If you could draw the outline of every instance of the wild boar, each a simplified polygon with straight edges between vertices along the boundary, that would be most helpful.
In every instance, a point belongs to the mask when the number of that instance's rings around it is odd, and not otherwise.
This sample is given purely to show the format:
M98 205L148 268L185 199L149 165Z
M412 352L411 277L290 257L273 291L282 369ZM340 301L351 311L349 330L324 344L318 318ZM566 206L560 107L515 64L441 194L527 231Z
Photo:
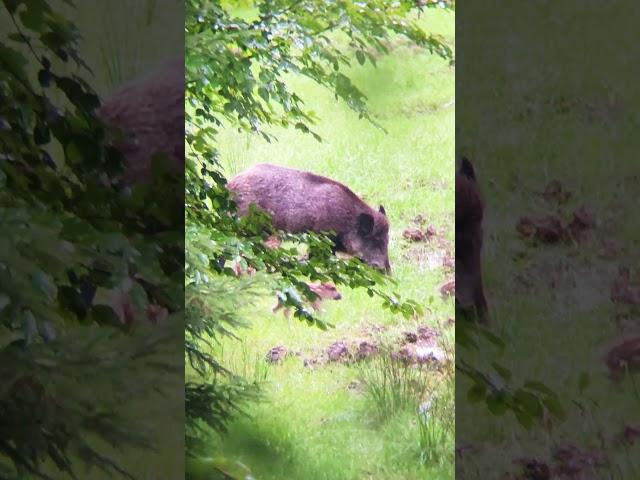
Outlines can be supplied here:
M310 303L311 307L316 311L320 310L321 303L325 300L340 300L342 297L334 284L330 282L316 282L308 284L311 291L317 295L316 299ZM272 312L275 313L284 306L283 302L278 298L277 304L273 307ZM290 317L291 309L290 307L285 307L284 313L287 318Z
M483 289L481 257L483 238L483 230L482 226L484 210L484 204L477 181L474 167L467 158L462 158L460 169L456 175L456 205L455 209L456 225L455 281L456 287L455 293L456 301L456 307L462 312L470 312L475 310L478 319L483 323L488 323L488 308Z
M184 100L185 96L184 57L180 56L168 60L148 76L138 78L122 86L105 100L96 113L97 117L109 127L110 141L124 156L126 162L124 180L129 185L146 182L151 180L152 156L157 153L167 155L172 169L181 179L184 174L185 157L184 152Z
M125 161L123 177L123 183L127 185L143 184L152 180L152 156L157 153L167 155L170 169L175 175L177 193L183 192L182 181L184 174L184 91L185 87L183 54L166 60L161 66L148 76L135 79L119 88L101 103L95 114L107 128L107 142L122 153ZM138 314L133 307L127 291L114 290L109 293L102 293L110 299L106 304L112 308L123 324L130 324ZM95 304L96 286L85 280L81 287L81 296L87 306ZM153 324L165 317L168 313L165 308L158 305L150 305L146 315ZM182 209L182 199L173 205ZM129 278L124 282L139 281L134 278Z
M258 164L233 178L227 186L234 195L239 215L246 215L251 203L270 214L275 228L293 233L311 231L319 233L333 231L336 236L336 250L356 256L369 265L389 273L391 269L388 254L389 224L384 207L380 206L377 211L371 208L346 186L328 178L305 171L268 164Z

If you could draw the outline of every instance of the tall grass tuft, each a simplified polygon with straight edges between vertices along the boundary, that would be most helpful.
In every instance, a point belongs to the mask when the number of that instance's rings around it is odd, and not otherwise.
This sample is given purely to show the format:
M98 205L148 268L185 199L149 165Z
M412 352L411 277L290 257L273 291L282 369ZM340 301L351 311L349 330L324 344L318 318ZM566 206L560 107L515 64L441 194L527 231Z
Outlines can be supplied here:
M418 412L419 439L421 454L421 463L426 464L444 465L453 461L454 453L455 425L455 401L454 397L455 387L455 377L451 375L447 377L436 393L432 394L430 399L419 406Z
M120 11L128 11L130 15L124 16L111 10L106 10L104 20L107 27L100 43L100 56L109 87L119 85L136 74L135 70L139 68L147 49L140 39L140 32L149 28L155 16L156 10L156 0L143 0L144 7L139 5L134 8L133 2L139 3L139 0L125 0L126 8Z
M365 388L365 394L371 402L378 421L384 422L401 412L415 407L428 390L429 386L428 370L421 368L415 367L394 356L388 348L361 364L359 368L359 376Z

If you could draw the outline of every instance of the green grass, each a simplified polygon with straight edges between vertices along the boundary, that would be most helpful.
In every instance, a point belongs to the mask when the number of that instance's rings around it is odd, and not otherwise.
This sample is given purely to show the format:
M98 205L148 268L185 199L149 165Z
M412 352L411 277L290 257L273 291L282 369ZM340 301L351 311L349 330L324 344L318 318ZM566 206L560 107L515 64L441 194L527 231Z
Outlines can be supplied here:
M367 94L373 113L387 130L388 134L361 120L325 90L301 79L293 78L290 83L320 117L317 130L325 141L319 143L310 136L291 130L276 130L279 141L270 145L259 138L229 129L222 133L220 147L229 178L255 163L266 162L309 170L343 182L372 205L384 204L391 223L390 257L399 292L429 308L423 318L407 321L382 309L380 302L361 291L343 289L343 301L324 303L324 318L337 327L325 332L271 313L274 298L269 296L245 313L252 323L250 330L240 332L243 342L226 341L219 352L225 364L258 379L266 375L265 402L249 406L250 417L237 419L223 438L212 440L212 448L249 465L258 480L277 479L436 479L453 478L453 460L422 463L417 403L381 421L376 414L375 402L360 388L348 388L360 377L359 366L331 365L305 368L300 357L288 357L282 365L264 365L264 354L281 343L306 355L320 351L335 340L354 338L363 323L387 326L395 332L426 323L443 332L444 343L453 344L453 329L444 326L447 319L453 316L453 300L441 300L436 287L446 279L441 256L454 253L454 71L445 61L398 44L390 56L381 58L377 68L355 66L350 73L356 84ZM401 234L419 213L439 231L438 238L425 243L408 244ZM454 38L454 14L436 11L420 19L424 27L445 35L451 43ZM452 453L452 437L446 450Z
M616 450L611 438L638 418L640 400L629 377L615 387L607 378L599 353L615 338L638 331L636 315L623 328L614 319L622 310L609 300L610 287L619 265L629 265L637 278L639 224L633 191L637 169L637 90L626 52L636 46L629 35L633 13L616 2L605 6L588 3L577 5L551 3L503 6L499 15L479 4L464 13L475 18L466 33L476 44L477 55L464 57L464 87L457 92L466 111L456 127L461 146L475 162L488 204L485 231L485 284L496 330L508 339L508 348L501 361L512 367L515 383L529 379L539 379L561 395L569 414L566 423L555 423L552 434L538 427L526 433L511 416L492 418L483 406L468 405L464 400L468 384L461 379L458 383L458 440L484 446L484 453L468 456L459 465L466 478L495 478L514 468L513 459L524 456L549 460L553 447L572 445L605 452L613 458L608 472L600 471L593 478L638 479L640 465L637 446L625 452ZM559 179L574 195L560 213L567 216L582 203L592 211L599 224L588 239L576 245L533 245L520 239L514 227L521 216L551 212L537 194L551 179ZM527 46L528 56L494 45L494 38L507 38ZM607 240L619 242L623 248L609 260L598 255ZM602 41L601 29L603 21L617 27L607 31L607 42ZM584 393L577 388L582 374L590 376ZM488 74L482 65L503 65ZM569 108L554 107L561 98ZM584 406L584 413L571 401L575 399Z

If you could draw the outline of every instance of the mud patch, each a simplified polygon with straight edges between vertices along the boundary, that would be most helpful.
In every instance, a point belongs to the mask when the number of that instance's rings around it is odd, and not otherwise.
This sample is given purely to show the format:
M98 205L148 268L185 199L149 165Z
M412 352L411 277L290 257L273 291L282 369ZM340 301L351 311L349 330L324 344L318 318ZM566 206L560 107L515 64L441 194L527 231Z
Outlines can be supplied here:
M266 354L265 359L268 363L275 364L279 364L283 362L287 357L294 356L299 356L301 353L289 349L283 345L279 345L274 347Z
M630 269L627 267L620 267L617 276L612 283L610 293L611 302L627 305L640 305L640 285L636 282L632 282Z
M420 214L413 219L411 224L407 226L403 232L402 237L405 241L402 247L402 259L415 265L422 271L430 271L442 268L452 270L455 268L455 263L452 253L451 255L452 248L449 241L445 238L437 228L432 225L428 224L426 216Z
M444 250L432 250L422 247L423 248L417 247L403 251L402 258L415 264L422 271L433 271L441 268L445 262L447 255Z
M613 380L620 380L627 372L632 373L637 372L640 368L640 337L632 337L620 341L608 350L605 356L605 363L609 370L609 374Z
M607 465L607 460L606 456L603 452L583 450L573 446L557 448L549 461L545 461L533 458L525 458L519 459L515 462L521 465L521 470L516 476L511 478L519 480L539 480L556 478L569 480L574 479L598 478L598 469Z
M581 206L574 211L570 220L566 220L557 214L552 214L541 216L522 216L515 228L520 235L526 238L533 238L543 243L548 244L557 243L561 241L569 242L583 240L587 232L595 228L596 224L595 218L590 209L585 206Z
M620 444L631 446L635 445L640 439L640 426L636 426L626 425L622 430L622 432L616 437L616 442Z
M415 330L399 332L390 337L383 347L380 337L381 332L386 332L387 327L368 324L363 324L352 338L343 337L334 341L314 354L308 356L303 359L303 365L308 368L320 366L330 363L351 364L362 361L387 351L394 358L413 365L436 364L444 364L447 360L445 351L437 344L441 335L438 331L426 325L421 325Z
M445 298L453 296L455 293L455 279L449 279L439 286L438 289L442 297Z
M428 227L425 231L418 227L407 227L403 232L403 238L413 242L418 242L425 241L435 235L435 231L432 227Z

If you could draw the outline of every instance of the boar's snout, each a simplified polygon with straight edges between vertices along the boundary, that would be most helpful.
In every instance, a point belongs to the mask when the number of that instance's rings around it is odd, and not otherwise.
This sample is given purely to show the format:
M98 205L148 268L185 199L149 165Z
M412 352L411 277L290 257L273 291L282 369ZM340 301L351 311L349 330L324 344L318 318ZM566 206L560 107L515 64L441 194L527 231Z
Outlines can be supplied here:
M391 268L390 264L388 260L384 261L369 260L364 262L368 264L379 271L388 275L392 274L391 273Z

